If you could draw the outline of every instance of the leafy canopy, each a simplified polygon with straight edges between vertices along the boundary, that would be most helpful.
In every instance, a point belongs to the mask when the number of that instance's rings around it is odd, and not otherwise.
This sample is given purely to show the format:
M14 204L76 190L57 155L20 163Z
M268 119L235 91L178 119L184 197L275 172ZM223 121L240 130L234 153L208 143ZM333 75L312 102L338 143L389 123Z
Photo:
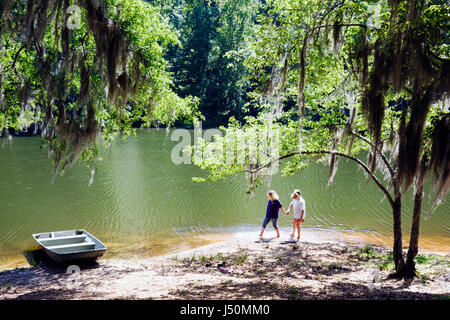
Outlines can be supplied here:
M63 0L14 1L4 0L0 7L1 42L0 47L0 132L8 135L10 131L22 131L35 123L35 132L41 131L55 162L55 173L81 158L91 166L97 157L97 137L101 131L107 143L120 131L126 136L134 132L132 125L137 122L147 126L160 123L169 125L180 117L192 118L197 116L196 105L198 100L190 96L181 98L174 92L173 84L164 55L169 45L178 43L177 36L156 8L142 0L91 0L75 1Z

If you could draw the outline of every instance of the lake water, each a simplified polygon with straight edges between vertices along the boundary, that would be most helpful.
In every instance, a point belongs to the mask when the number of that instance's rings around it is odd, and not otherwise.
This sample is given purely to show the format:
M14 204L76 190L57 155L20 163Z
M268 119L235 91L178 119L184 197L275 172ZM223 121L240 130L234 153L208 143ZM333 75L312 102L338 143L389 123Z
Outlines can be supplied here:
M257 189L255 196L250 199L245 193L247 183L244 175L232 177L224 181L200 183L193 182L191 177L206 175L200 169L191 165L174 165L171 160L171 149L176 144L165 130L140 130L137 138L130 138L125 142L118 138L108 149L101 149L102 160L98 165L93 184L88 186L91 175L87 167L75 166L51 182L52 164L46 151L41 151L41 137L16 137L9 145L4 138L0 139L0 267L12 267L26 265L23 251L35 248L31 233L80 228L85 229L97 236L109 247L107 257L146 257L181 250L224 239L234 232L254 232L256 237L265 213L267 202L265 185ZM313 164L303 171L291 177L273 176L270 188L277 191L283 204L288 206L290 192L296 188L301 189L307 205L307 218L303 226L305 231L310 233L323 231L330 232L339 238L353 239L392 246L392 214L387 200L383 201L383 195L372 182L367 183L362 170L357 170L355 164L341 160L333 185L327 187L328 168L320 164ZM431 213L429 197L427 195L422 216L420 246L424 249L450 253L450 204L448 200ZM403 224L405 236L409 233L412 209L412 196L411 191L405 198L403 210ZM291 217L280 216L279 225L287 230L291 222ZM272 232L270 225L267 232Z

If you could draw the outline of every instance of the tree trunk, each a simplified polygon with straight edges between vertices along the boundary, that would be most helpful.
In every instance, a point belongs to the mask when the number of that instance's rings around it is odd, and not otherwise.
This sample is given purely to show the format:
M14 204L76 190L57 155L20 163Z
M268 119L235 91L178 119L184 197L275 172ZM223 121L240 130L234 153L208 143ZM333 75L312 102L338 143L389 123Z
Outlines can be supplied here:
M303 119L305 112L305 97L304 93L306 77L306 59L308 39L308 34L306 34L303 43L301 50L299 54L299 58L300 66L299 70L298 91L298 113L301 120Z
M404 268L404 260L402 248L402 241L401 218L401 200L402 202L401 194L397 194L396 198L392 207L393 209L393 216L394 224L393 228L394 234L394 241L393 252L395 267L395 276L402 277Z
M415 258L418 252L418 245L420 225L420 218L422 207L423 193L424 179L425 181L426 166L423 159L422 161L419 173L416 184L416 190L414 200L414 205L412 222L411 231L410 242L405 265L404 270L404 277L414 277L416 274L414 258Z

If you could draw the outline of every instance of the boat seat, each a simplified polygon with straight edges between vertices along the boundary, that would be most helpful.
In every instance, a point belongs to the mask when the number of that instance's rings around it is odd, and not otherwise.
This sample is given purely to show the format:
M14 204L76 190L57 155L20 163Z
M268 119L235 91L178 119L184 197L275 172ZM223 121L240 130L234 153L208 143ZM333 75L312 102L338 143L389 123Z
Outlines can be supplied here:
M48 246L47 249L52 250L59 253L66 253L80 251L86 250L90 250L95 248L95 243L91 241L86 242L69 244L62 245Z
M86 235L77 235L75 236L69 236L53 238L47 238L39 239L42 245L49 246L66 245L71 244L82 243L86 241L87 237Z

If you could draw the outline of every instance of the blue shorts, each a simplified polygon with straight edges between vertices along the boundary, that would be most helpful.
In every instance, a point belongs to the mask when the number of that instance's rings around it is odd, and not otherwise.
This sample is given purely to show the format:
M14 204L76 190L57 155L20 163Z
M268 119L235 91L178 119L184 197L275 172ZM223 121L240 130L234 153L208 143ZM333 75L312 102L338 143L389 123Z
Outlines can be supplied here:
M267 224L270 222L272 222L272 224L274 228L274 229L278 229L277 223L277 219L275 218L268 218L266 217L263 222L262 227L265 228L266 228Z

